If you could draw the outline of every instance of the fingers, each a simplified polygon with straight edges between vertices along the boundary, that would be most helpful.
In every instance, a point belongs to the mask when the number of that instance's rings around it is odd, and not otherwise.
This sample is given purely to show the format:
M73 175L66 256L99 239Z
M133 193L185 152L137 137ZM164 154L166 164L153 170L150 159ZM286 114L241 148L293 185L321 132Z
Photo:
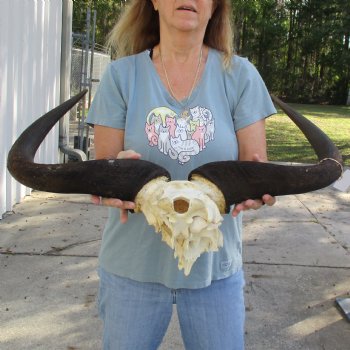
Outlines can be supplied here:
M122 223L126 223L128 219L128 210L132 210L135 209L135 203L130 201L123 201L119 199L113 198L105 198L98 196L94 196L94 194L91 198L92 203L97 205L113 207L120 209L120 220Z
M91 200L93 204L107 206L118 208L118 209L131 210L135 209L135 203L130 201L123 201L119 199L113 198L107 198L96 196L92 195L94 196L91 196Z
M266 205L271 206L275 204L276 202L276 197L266 194L262 197L262 200Z
M139 159L141 158L141 154L136 152L133 150L125 150L118 153L117 159Z
M243 202L236 205L235 206L232 212L232 216L235 217L241 212L244 211L249 210L251 209L256 210L260 208L265 204L269 206L273 206L276 202L276 198L270 195L266 194L262 197L262 200L255 200L249 199Z
M125 223L128 221L128 211L124 209L121 209L120 214L120 222L124 224Z
M106 198L98 196L92 195L91 200L93 204L112 207L120 209L120 219L122 223L127 222L128 218L128 210L133 210L135 207L135 203L130 201L123 201L119 199L115 198ZM119 152L117 159L140 159L142 155L132 150L127 150Z
M264 194L261 200L252 200L250 199L236 205L235 206L232 212L232 216L235 217L242 211L252 209L256 210L260 208L264 205L273 206L276 202L276 198L268 194ZM258 162L262 162L266 161L259 154L255 153L252 158L254 162L255 161Z
M101 197L93 195L91 195L91 202L96 205L99 205L100 203L100 201Z
M252 209L256 210L262 207L264 203L263 202L262 200L255 200L249 199L245 201L236 205L235 206L232 212L232 216L235 217L242 211L246 211L247 210Z
M253 156L253 161L259 162L263 162L263 161L259 154L255 153Z

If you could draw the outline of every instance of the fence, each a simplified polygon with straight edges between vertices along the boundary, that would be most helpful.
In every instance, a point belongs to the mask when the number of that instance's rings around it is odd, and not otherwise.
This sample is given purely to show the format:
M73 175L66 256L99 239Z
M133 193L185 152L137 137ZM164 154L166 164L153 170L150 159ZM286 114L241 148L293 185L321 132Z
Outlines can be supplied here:
M29 124L47 111L59 104L60 84L61 33L62 25L62 0L0 0L0 90L0 219L6 211L12 210L13 205L18 202L26 195L30 194L30 189L21 185L12 178L6 169L6 162L8 151L17 137ZM39 149L35 161L46 163L55 163L58 159L58 128L56 127L48 136Z
M80 48L76 48L72 47L71 64L71 80L70 89L71 95L75 95L84 88L84 82L88 84L91 89L91 101L93 99L102 76L107 66L112 61L109 53L93 51L93 65L91 71L91 50L87 51ZM93 130L85 124L85 120L89 103L88 102L84 111L76 109L72 110L70 114L70 146L74 148L81 148L90 160L94 157L93 142L90 141L93 137ZM86 61L86 54L88 58Z
M71 95L74 95L80 91L80 86L83 79L82 71L90 72L91 56L91 51L89 52L88 57L88 62L87 69L84 69L84 50L77 48L72 48L72 58L71 81ZM93 81L91 90L91 94L92 98L95 96L96 90L98 86L98 82L101 78L107 66L111 62L110 54L94 51L93 64L92 77Z

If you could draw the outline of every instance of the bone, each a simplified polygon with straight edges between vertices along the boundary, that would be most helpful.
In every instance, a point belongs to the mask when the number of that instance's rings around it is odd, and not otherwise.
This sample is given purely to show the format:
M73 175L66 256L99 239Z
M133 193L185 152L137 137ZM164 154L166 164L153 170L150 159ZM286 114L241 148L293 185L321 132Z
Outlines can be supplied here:
M193 265L202 253L212 251L216 251L223 246L223 235L219 228L223 219L215 202L204 192L200 183L185 181L173 181L167 182L165 178L158 178L147 183L138 194L136 198L136 212L142 211L146 218L147 222L155 227L156 232L160 233L164 242L174 251L174 257L178 259L178 266L179 270L183 270L186 276L190 274Z

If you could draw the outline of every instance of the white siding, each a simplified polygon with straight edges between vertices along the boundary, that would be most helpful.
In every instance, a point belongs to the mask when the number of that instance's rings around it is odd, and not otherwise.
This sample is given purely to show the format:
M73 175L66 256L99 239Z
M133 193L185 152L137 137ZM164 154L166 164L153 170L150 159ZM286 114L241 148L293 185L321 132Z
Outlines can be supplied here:
M59 104L62 9L62 0L0 0L0 140L0 218L6 211L10 211L15 203L19 203L24 196L30 194L30 189L23 186L13 179L6 168L7 154L12 144L23 130L32 122L46 112ZM58 159L58 127L55 127L50 133L38 150L36 160L43 163L55 163Z

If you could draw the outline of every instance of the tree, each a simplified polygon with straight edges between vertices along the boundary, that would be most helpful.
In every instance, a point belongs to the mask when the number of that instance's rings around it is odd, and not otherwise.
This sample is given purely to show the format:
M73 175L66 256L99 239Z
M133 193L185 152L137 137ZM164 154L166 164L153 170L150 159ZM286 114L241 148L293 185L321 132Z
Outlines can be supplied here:
M235 33L234 43L237 53L250 59L257 67L271 91L291 101L308 102L324 102L340 104L345 104L350 86L350 13L349 0L230 0L232 4ZM129 0L73 0L73 31L78 32L84 32L87 8L97 11L96 42L100 45L105 45L107 35L113 27L121 11Z
M76 32L81 33L85 32L86 28L86 14L88 9L96 10L97 14L96 27L96 36L95 40L98 45L105 46L106 40L108 34L116 23L122 9L128 1L126 0L73 0L73 31Z
M349 41L350 21L350 7L347 0L264 0L260 1L250 0L232 0L236 32L235 44L239 54L249 57L256 65L266 82L270 90L291 100L303 102L327 102L340 104L346 102L350 78L350 45Z

